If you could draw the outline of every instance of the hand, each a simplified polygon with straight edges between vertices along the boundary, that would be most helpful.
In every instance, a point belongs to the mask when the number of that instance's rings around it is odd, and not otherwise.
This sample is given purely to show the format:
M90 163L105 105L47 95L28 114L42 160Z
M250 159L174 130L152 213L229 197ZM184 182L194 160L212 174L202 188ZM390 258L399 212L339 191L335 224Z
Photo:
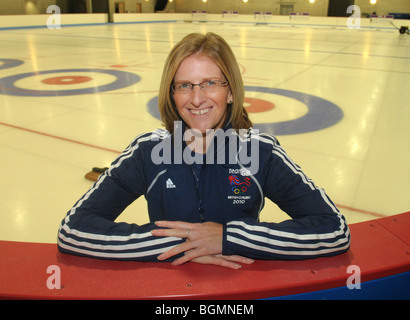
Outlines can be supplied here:
M157 221L156 225L160 227L168 228L170 229L160 229L152 230L153 236L169 236L173 237L186 238L186 242L176 246L158 257L159 260L165 260L180 253L185 252L184 256L172 262L173 265L179 265L189 261L205 264L212 264L237 269L242 267L236 262L248 264L253 263L252 259L234 255L232 256L226 256L222 255L222 241L223 225L213 222L197 223L193 223L169 221Z

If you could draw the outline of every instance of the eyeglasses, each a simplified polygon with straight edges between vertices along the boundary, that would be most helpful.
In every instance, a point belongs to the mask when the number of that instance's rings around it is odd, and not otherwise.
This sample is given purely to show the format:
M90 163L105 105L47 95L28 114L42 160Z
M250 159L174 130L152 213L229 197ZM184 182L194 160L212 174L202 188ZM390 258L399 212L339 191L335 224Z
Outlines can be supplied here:
M191 92L195 86L199 86L203 91L208 92L215 92L222 88L222 87L226 87L229 83L227 81L213 80L207 80L197 84L187 83L173 83L171 87L172 87L172 91L175 93L181 93L185 94Z

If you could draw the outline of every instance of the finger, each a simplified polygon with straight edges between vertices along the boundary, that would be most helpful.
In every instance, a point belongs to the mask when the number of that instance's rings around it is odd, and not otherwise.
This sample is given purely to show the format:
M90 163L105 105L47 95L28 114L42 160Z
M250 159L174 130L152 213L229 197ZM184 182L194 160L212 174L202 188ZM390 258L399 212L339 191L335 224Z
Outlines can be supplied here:
M192 247L192 249L185 251L185 255L173 261L171 264L176 266L179 265L183 264L199 257L203 255L199 254L199 251L201 250L193 249Z
M203 264L210 264L233 269L239 269L243 267L240 264L230 261L227 260L217 256L202 256L195 259L191 260L193 262Z
M189 234L189 229L155 229L151 231L151 233L152 235L162 237L169 236L167 237L172 237L187 238Z
M187 251L192 250L192 244L188 242L184 242L184 243L178 245L163 253L156 258L159 260L166 260L174 256Z
M186 222L178 221L156 221L155 224L156 225L160 227L175 229L193 229L195 224Z
M245 257L237 255L217 255L217 256L229 261L231 261L246 264L250 264L254 263L254 260L250 258Z

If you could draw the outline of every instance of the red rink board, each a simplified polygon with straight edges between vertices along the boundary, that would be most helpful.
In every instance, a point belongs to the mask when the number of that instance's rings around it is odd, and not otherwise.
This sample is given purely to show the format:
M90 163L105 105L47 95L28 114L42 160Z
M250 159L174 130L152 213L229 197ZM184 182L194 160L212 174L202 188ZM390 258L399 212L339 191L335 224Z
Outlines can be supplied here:
M255 299L303 293L345 286L347 278L351 275L346 272L349 265L360 266L362 282L410 271L410 212L402 214L350 225L352 240L351 249L346 253L338 256L300 261L257 261L252 265L245 265L238 271L215 266L190 263L175 267L168 263L125 262L119 261L99 260L62 254L58 252L56 244L52 244L0 241L0 298L34 299ZM50 265L59 266L61 273L61 289L47 289L47 279L52 275L46 272Z

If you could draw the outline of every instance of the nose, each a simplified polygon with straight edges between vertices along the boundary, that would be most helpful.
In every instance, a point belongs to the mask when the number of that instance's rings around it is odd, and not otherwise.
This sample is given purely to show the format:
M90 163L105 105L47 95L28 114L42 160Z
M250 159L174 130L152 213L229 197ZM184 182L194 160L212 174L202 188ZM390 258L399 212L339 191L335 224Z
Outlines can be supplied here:
M200 107L202 103L204 103L206 100L207 99L206 94L203 89L202 90L200 86L194 86L191 92L191 101L192 105L196 107Z

